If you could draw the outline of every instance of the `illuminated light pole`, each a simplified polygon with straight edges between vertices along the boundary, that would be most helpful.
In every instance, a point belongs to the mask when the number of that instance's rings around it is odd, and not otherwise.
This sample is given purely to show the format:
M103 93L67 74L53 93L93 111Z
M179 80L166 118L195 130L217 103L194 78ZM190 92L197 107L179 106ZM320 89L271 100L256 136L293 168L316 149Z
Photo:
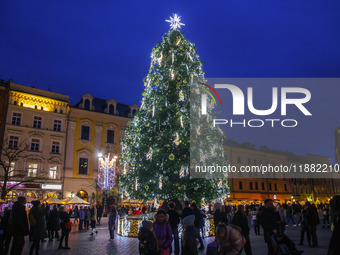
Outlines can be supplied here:
M105 155L101 154L103 153L98 153L99 162L98 177L97 181L98 185L104 192L104 205L103 203L104 209L104 217L107 216L107 203L108 191L113 188L115 184L116 172L116 161L118 157L116 155L109 153Z

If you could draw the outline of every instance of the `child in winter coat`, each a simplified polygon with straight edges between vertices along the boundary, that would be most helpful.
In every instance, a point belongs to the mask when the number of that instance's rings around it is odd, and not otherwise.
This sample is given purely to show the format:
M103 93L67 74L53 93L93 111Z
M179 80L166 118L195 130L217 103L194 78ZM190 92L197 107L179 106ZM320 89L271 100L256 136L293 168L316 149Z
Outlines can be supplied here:
M222 223L219 223L216 228L216 239L218 246L218 254L221 255L239 255L241 252L243 247L246 242L246 240L242 234L241 235L240 231L235 228L226 225Z
M198 255L198 251L197 247L199 234L197 229L194 224L195 219L195 215L189 215L183 219L183 228L184 228L182 240L182 255Z
M161 254L162 255L169 255L170 251L170 247L173 240L173 237L171 227L168 221L168 216L165 211L161 209L154 216L155 220L154 227L154 233L156 237L158 244L158 250Z
M153 224L152 222L147 220L143 220L142 222L142 226L139 231L138 235L139 243L139 254L142 255L156 255L157 253L157 242L155 236L153 232Z

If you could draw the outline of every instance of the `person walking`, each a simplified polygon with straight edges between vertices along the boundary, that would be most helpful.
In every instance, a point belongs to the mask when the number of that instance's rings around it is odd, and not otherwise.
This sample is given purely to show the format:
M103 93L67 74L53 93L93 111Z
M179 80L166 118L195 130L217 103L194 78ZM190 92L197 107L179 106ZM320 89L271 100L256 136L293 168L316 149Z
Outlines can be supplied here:
M98 233L99 232L95 230L96 228L97 212L96 206L94 203L91 207L90 211L91 217L91 224L90 222L91 230L91 234L89 235L93 236L94 233Z
M214 220L214 225L217 226L218 224L219 223L223 223L227 225L228 225L228 221L227 214L223 211L222 204L220 202L216 202L214 205L214 212L213 216Z
M190 202L188 201L183 202L185 203L185 207L184 207L180 216L183 220L186 216L194 214L193 213L193 212L191 208L190 207Z
M326 228L325 227L329 228L330 224L329 219L329 207L326 203L322 209L323 217L323 224L322 228ZM326 223L327 221L327 225L326 227Z
M309 205L309 201L308 203L307 201L305 205L301 210L299 221L299 224L301 228L301 232L299 245L303 245L305 233L306 233L307 237L307 241L309 245L310 246L311 246L311 242L310 244L311 239L309 229L308 222L306 218L307 210Z
M163 255L169 255L170 251L170 247L173 240L171 227L168 221L168 216L164 210L160 208L154 216L155 220L154 227L154 233L157 240L158 246L158 251Z
M79 217L79 209L77 204L74 209L74 224L79 223L79 219L78 221Z
M12 233L9 222L11 213L11 209L8 208L10 207L5 207L3 216L1 220L1 228L3 231L2 240L0 250L0 254L4 254L7 255L9 250L10 245L12 238Z
M200 245L199 250L203 250L204 248L204 246L202 238L200 234L201 232L201 223L203 220L203 216L201 211L197 206L197 204L193 202L191 205L191 208L193 212L195 217L194 224L197 229L199 232L198 238Z
M168 211L169 219L169 224L170 224L173 235L174 241L174 254L177 255L180 253L179 246L179 237L178 226L180 222L180 217L178 212L176 211L175 210L175 206L176 207L174 202L170 202L168 205L169 209Z
M330 204L330 214L332 222L332 228L333 232L329 243L328 251L327 255L336 255L340 254L340 241L339 243L340 237L340 196L336 195L331 199Z
M82 206L81 208L80 206L79 215L79 224L78 229L79 231L83 230L83 228L85 217L85 211Z
M313 204L312 204L308 207L306 215L307 223L309 227L309 233L310 231L312 245L309 247L317 248L318 246L318 242L316 230L318 224L320 224L319 216L315 205Z
M142 220L142 225L139 230L138 236L139 244L139 254L142 255L158 255L157 242L156 238L153 232L153 228L154 224L150 221L146 220Z
M195 215L189 215L183 219L183 226L182 247L182 255L198 255L197 242L198 244L199 233L197 229L194 224L195 219Z
M103 209L104 209L102 205L99 203L98 203L96 207L97 211L97 222L99 226L101 224L101 220L103 213Z
M23 238L29 234L29 229L26 209L25 206L26 202L26 198L24 197L18 197L17 201L13 204L12 209L12 216L10 220L10 227L12 231L13 236L13 240L11 248L11 255L18 255L22 254L22 251L25 244L25 239Z
M59 209L59 217L61 221L61 228L62 232L58 249L70 249L70 247L68 245L68 239L70 231L71 231L72 223L70 220L70 215L72 214L72 210L71 209L69 213L65 212L65 210L63 206L62 205ZM64 240L65 237L65 245L63 248L62 244Z
M286 226L288 226L290 222L292 222L292 226L294 226L295 228L296 224L293 217L293 210L291 205L289 203L286 209Z
M116 208L113 205L109 216L108 225L110 236L110 240L113 240L114 238L115 223L117 216Z
M45 220L45 213L47 213L43 211L42 206L39 200L35 200L37 201L32 201L33 206L30 211L29 214L30 226L32 230L32 235L33 241L31 245L29 254L32 255L35 249L35 251L36 255L39 255L40 241L47 237L46 231Z
M87 230L89 229L89 225L91 220L91 213L89 208L87 206L85 209L84 227L84 229Z
M58 210L56 205L54 205L52 210L50 214L49 221L49 230L48 228L49 241L53 241L54 238L56 238L58 242L59 240L59 234L58 232L60 228L60 222Z
M246 241L244 245L244 250L246 254L247 255L252 255L251 245L249 235L250 229L248 225L248 220L245 214L244 207L243 205L238 205L238 208L232 220L231 219L231 224L238 226L241 228L241 233L245 238Z
M258 215L259 213L257 209L259 208L254 208L251 212L251 222L253 226L255 235L260 235L260 221Z

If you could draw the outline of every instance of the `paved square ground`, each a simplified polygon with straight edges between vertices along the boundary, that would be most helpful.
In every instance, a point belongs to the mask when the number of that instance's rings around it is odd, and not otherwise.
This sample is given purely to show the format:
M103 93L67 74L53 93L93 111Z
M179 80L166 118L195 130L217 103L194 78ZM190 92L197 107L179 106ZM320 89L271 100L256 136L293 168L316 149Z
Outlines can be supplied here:
M109 233L107 227L107 219L103 217L101 225L97 227L98 235L94 238L90 236L90 230L82 232L77 231L77 225L74 226L70 234L69 245L72 250L57 250L59 242L56 241L41 243L40 254L43 255L62 254L83 255L91 254L100 255L98 254L131 255L138 254L138 238L133 238L123 237L116 235L114 241L109 241ZM322 229L320 224L318 230L319 248L310 248L306 245L297 247L306 251L302 254L309 255L323 255L327 254L327 248L331 236L331 232L329 228ZM264 240L263 236L255 236L251 228L251 244L253 252L253 255L263 255L267 253L267 249ZM296 244L298 244L300 235L300 228L291 226L287 228L286 233ZM26 242L23 254L29 254L29 245L28 238L26 238ZM214 240L214 237L204 239L205 246ZM199 252L199 254L205 254L205 250Z

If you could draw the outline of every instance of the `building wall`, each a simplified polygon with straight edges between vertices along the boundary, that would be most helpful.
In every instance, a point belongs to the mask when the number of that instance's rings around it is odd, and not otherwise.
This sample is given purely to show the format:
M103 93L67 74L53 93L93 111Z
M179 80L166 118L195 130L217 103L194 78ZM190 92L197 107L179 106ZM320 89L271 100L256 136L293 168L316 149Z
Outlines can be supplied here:
M123 117L116 114L113 115L105 112L97 112L93 106L88 110L82 109L80 106L71 108L67 144L66 163L64 185L64 189L63 193L64 197L69 197L76 194L80 191L87 193L89 200L100 191L97 186L98 168L98 164L99 160L98 153L106 154L111 153L116 155L120 155L120 143L124 130L131 119L130 117ZM87 174L79 174L79 158L88 158L88 169ZM82 125L90 127L90 135L89 140L82 140L81 135ZM114 139L114 144L107 143L107 130L114 130L115 134ZM118 164L116 168L121 168ZM87 96L91 97L88 93Z
M5 130L6 122L8 106L9 96L9 82L6 82L0 81L0 156L2 152L3 141L5 132Z
M37 198L41 199L45 197L47 193L52 192L59 197L62 189L42 189L42 186L53 184L61 185L61 179L64 163L64 156L66 140L66 136L67 118L69 106L69 100L68 96L61 94L16 84L10 83L9 103L6 122L5 135L7 142L13 137L19 137L19 143L27 144L28 148L15 163L15 171L24 170L28 175L30 164L38 164L37 175L46 179L35 183L20 185L16 190L17 195L24 195L28 192L34 193ZM31 150L32 139L39 139L39 151L34 151ZM52 179L50 175L50 167L57 166L56 178ZM41 127L34 128L34 116L41 118ZM61 131L54 131L54 120L61 121ZM52 153L52 142L59 142L59 152ZM14 114L20 114L21 118L20 123L13 123Z

